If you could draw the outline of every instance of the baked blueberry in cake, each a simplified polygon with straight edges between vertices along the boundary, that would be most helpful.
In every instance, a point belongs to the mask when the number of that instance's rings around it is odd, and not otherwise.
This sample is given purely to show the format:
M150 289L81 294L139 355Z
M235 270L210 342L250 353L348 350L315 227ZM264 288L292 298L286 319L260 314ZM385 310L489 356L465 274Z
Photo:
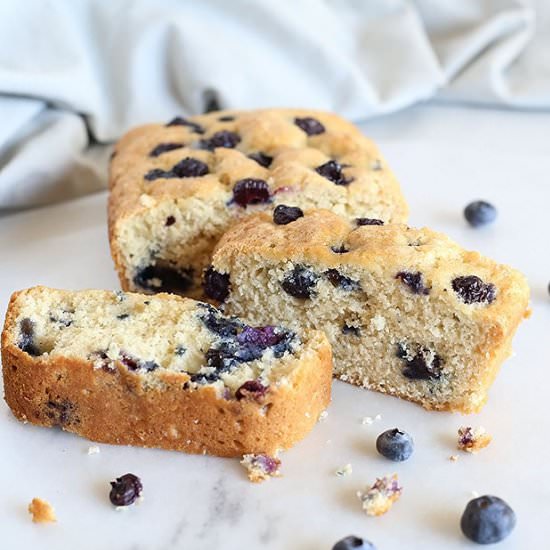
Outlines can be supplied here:
M325 210L311 210L285 224L269 213L257 213L230 228L217 245L208 271L224 282L224 293L212 293L209 285L205 284L206 293L223 303L224 311L239 316L253 324L275 323L290 327L297 332L304 328L323 327L333 347L335 375L342 380L418 402L427 408L470 412L479 410L486 400L488 390L503 360L510 354L512 338L518 325L527 312L529 291L525 278L516 270L465 250L445 236L427 229L414 229L398 224L358 223Z
M67 291L36 287L12 295L2 336L2 358L6 401L17 418L42 426L56 426L100 442L160 447L198 453L238 456L248 453L274 453L293 444L309 431L329 402L331 378L331 350L324 334L319 331L297 332L279 325L250 325L237 318L225 316L212 305L166 294L152 296L110 291Z
M374 223L406 222L407 207L395 178L374 144L353 125L333 114L313 111L282 109L269 109L254 111L214 112L190 118L177 117L167 124L152 124L131 130L117 145L110 171L109 224L111 250L123 289L147 293L170 292L202 299L201 277L210 262L212 250L221 236L235 221L258 211L276 211L280 224L306 208L328 208L351 219L370 220Z

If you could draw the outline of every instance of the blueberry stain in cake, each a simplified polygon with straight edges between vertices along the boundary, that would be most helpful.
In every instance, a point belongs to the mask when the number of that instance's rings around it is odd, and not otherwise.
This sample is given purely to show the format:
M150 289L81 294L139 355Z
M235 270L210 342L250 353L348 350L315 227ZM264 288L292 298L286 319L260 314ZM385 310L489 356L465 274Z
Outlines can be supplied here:
M405 366L402 373L406 378L420 380L436 380L440 378L442 374L442 366L443 362L440 356L436 353L423 346L418 345L412 346L400 343L397 345L396 356L404 362Z
M289 273L286 276L281 283L283 290L288 294L296 298L303 299L309 299L315 295L315 288L319 278L317 274L305 266L298 265Z
M35 341L35 336L34 323L30 318L25 318L20 321L20 333L18 343L18 347L23 351L28 354L32 356L37 356L41 355L41 351Z
M79 419L74 415L75 411L75 407L73 403L66 399L62 399L58 400L49 400L46 404L45 414L55 425L63 427L71 423L78 423Z
M354 280L341 274L337 269L328 269L324 274L332 285L337 288L340 288L345 291L352 291L361 290L361 286L359 281Z
M212 151L217 148L234 148L240 143L241 139L237 133L226 130L221 130L212 135L211 137L206 139L202 139L199 144L201 148Z
M374 225L376 226L380 226L384 225L384 221L376 218L357 218L356 217L355 222L357 226L370 226Z
M262 152L257 152L250 154L248 157L256 162L260 165L265 168L269 168L271 165L273 161L273 157Z
M194 132L198 134L204 134L205 132L204 128L200 125L194 122L188 120L182 117L176 117L166 124L167 127L176 126L185 126L190 128Z
M207 164L197 159L190 157L186 157L173 166L170 170L164 170L156 168L149 171L144 177L148 181L152 181L163 178L165 179L176 178L201 177L206 175L210 172Z
M346 178L343 173L343 166L334 160L331 160L315 168L316 172L336 185L342 185L344 186L350 184L353 180L353 178Z
M125 320L129 318L131 316L127 313L123 313L125 314L120 314L115 317L119 320Z
M273 220L276 225L286 225L304 216L303 211L298 207L289 206L281 204L274 209L273 216Z
M325 128L322 123L318 120L314 118L310 117L296 117L294 120L294 124L302 130L309 136L317 135L321 134L325 132Z
M494 284L490 283L485 283L480 277L473 275L468 276L463 276L453 279L452 284L452 288L462 301L467 304L476 304L480 303L491 304L496 298L496 288Z
M110 482L111 490L109 494L109 498L112 504L116 506L128 506L132 504L140 497L143 490L143 486L139 477L130 473L128 473Z
M429 288L425 287L423 279L422 273L418 272L411 272L403 271L396 274L395 278L401 281L413 294L422 295L427 295L431 292Z
M156 264L147 266L138 270L133 279L134 284L143 290L155 292L170 292L174 293L185 292L192 287L194 279L194 272L192 268L175 268Z
M359 327L351 326L353 325L344 324L342 327L342 334L347 335L351 335L359 337L361 334L360 328Z
M473 227L478 227L490 224L490 223L494 222L497 216L497 210L493 205L485 201L475 201L465 206L464 215L468 223Z
M393 461L400 462L408 460L413 453L414 449L414 442L412 437L407 433L396 428L381 433L376 440L376 448L379 453L386 458Z
M187 349L185 346L181 345L177 345L175 348L174 353L176 356L180 357L184 356L187 351Z
M218 121L223 122L235 121L235 117L230 115L226 115L224 116L218 117Z
M245 208L249 205L255 205L269 202L271 200L271 196L267 182L265 180L252 178L245 178L236 182L236 183L233 189L233 197L232 201L240 206Z
M346 245L342 244L339 245L331 246L331 250L336 254L344 254L349 252L350 250Z
M156 168L152 169L145 174L144 179L148 181L153 181L157 179L166 178L172 177L170 176L171 172Z
M225 301L229 294L230 290L230 279L229 274L221 273L217 272L211 265L204 273L203 282L203 286L206 296L221 302Z
M176 150L184 147L184 143L177 143L169 142L167 143L161 143L152 149L149 154L150 157L157 157L166 152Z
M265 398L268 388L259 381L257 380L248 380L241 385L235 392L235 398L240 401L241 400L252 400L258 402L262 402Z
M167 217L165 221L165 226L168 227L173 225L174 223L175 225L176 220L174 216L171 215Z
M474 499L469 502L466 507L461 518L460 526L463 533L468 539L479 544L493 544L501 541L508 537L513 530L516 524L516 515L512 508L503 500L495 496L485 495Z
M155 362L150 360L144 361L126 352L121 351L119 355L119 361L128 368L131 372L138 371L147 372L151 372L159 368L159 365Z

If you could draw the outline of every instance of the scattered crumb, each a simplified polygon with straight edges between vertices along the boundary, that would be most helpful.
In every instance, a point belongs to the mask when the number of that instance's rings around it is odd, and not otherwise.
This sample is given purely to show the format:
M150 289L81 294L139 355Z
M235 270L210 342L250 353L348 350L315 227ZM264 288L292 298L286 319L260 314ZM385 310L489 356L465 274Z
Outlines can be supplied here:
M449 458L450 461L454 462L458 461L458 455L451 455Z
M139 201L141 205L148 208L152 207L156 205L156 200L151 196L147 194L141 194L139 198Z
M374 417L367 416L362 419L362 424L365 425L370 425L374 423L376 421L380 421L382 418L383 417L379 414L378 414Z
M381 478L377 478L376 482L365 492L358 491L357 495L362 504L362 508L368 516L378 516L384 514L390 509L394 502L400 498L402 492L402 488L399 484L397 474L385 476Z
M478 498L479 497L479 493L476 491L472 490L471 492L471 496L474 498Z
M195 419L193 422L194 424L198 425L199 423L199 419Z
M279 469L281 462L278 458L269 456L264 454L245 454L240 462L247 470L248 477L252 482L256 483L264 481L272 477L278 477L281 475Z
M332 444L332 439L331 441L330 439L326 441L327 446L328 445Z
M460 450L471 453L475 453L491 444L492 437L488 434L486 432L485 428L481 427L474 428L467 426L463 427L460 427L458 431L458 439L457 448Z
M343 477L352 474L352 468L351 464L346 464L346 465L336 470L335 474L339 477Z
M328 416L328 411L325 410L320 413L318 421L321 422L325 421Z
M100 448L97 446L90 446L89 448L88 446L87 454L90 455L99 454L100 452Z
M46 523L57 522L54 509L48 502L43 500L39 498L34 498L31 502L28 507L28 511L32 516L32 521L35 523Z

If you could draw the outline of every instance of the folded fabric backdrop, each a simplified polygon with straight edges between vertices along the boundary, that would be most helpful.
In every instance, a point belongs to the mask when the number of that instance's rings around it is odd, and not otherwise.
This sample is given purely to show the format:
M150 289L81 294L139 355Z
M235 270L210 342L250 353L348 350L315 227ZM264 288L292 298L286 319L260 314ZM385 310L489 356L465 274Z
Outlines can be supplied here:
M0 192L0 209L20 208L60 200L105 187L109 145L132 125L200 113L209 108L254 108L270 106L297 106L335 111L355 121L396 110L426 99L534 109L550 109L550 7L546 0L375 0L364 2L349 0L79 0L73 1L5 0L0 3Z

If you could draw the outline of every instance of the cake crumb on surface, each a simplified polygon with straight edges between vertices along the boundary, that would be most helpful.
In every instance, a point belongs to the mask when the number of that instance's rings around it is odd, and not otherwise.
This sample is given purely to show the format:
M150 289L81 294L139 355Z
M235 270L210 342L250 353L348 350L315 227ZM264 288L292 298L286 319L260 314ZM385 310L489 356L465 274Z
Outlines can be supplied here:
M469 426L463 426L458 429L458 437L457 448L465 452L476 453L480 450L488 446L492 442L492 437L488 434L486 432L485 428L481 426L476 428L473 428Z
M449 459L451 462L455 462L458 461L458 455L451 455L449 458Z
M341 477L343 477L352 474L352 465L350 464L346 464L335 471L336 476Z
M379 414L377 414L377 415L373 417L369 416L363 417L362 420L362 424L365 425L370 425L377 421L380 421L382 418L383 417Z
M325 410L321 412L319 416L318 421L321 422L325 421L328 416L328 412L329 411Z
M264 454L245 454L240 462L247 470L247 474L250 481L256 483L264 481L272 477L279 477L281 474L279 469L282 462L278 458L269 456Z
M377 478L374 484L364 492L358 490L357 495L362 504L362 508L368 516L379 516L385 514L400 497L402 492L402 488L399 484L397 474L387 475L381 478Z
M98 446L94 445L95 446L89 446L87 450L87 454L90 455L98 454L100 453L100 449Z
M52 523L57 521L53 507L46 501L36 497L32 499L32 500L28 507L28 511L32 516L32 521L35 523Z

